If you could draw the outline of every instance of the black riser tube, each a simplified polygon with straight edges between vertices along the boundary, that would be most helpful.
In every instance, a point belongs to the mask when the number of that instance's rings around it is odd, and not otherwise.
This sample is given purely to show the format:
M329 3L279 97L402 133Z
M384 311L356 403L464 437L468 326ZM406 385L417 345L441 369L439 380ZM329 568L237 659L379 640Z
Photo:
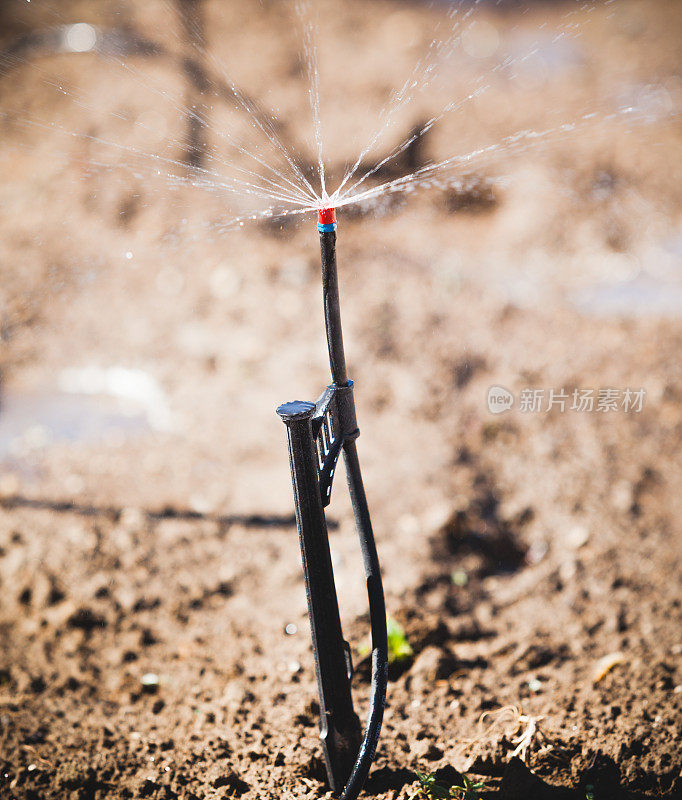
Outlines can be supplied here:
M343 446L344 462L355 522L362 553L367 586L372 632L372 684L369 709L362 744L352 773L344 789L341 800L354 800L360 792L368 774L375 752L381 728L386 697L388 652L385 603L379 562L360 468L355 439L347 439ZM331 371L334 383L340 386L347 386L348 382L341 324L336 254L336 232L320 230L324 312Z
M336 232L325 232L320 234L323 290L323 297L326 331L331 371L333 382L339 386L346 386L348 381L341 323L338 282L336 263Z

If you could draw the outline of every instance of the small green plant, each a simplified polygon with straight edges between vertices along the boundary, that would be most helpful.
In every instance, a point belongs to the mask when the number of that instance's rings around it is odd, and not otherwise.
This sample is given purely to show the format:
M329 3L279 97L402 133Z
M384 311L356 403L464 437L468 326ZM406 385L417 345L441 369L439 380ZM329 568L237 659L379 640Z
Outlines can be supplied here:
M479 796L478 792L485 789L485 784L480 781L473 781L465 775L462 776L463 785L459 787L455 787L455 791L461 792L462 796L462 800L479 800Z
M389 663L398 663L406 660L410 658L414 655L414 651L408 641L403 627L396 621L390 617L387 617L387 629L388 653Z
M451 790L436 781L434 773L424 774L416 771L416 775L419 781L419 787L410 795L409 800L415 800L418 798L448 798L452 797Z
M414 652L401 625L387 614L387 632L388 660L390 664L403 662L413 657ZM369 641L365 641L358 646L358 654L362 657L368 656L372 649Z
M591 784L587 784L585 791L585 796L586 800L596 800L596 796L594 786Z
M461 569L455 569L451 574L450 578L453 585L459 587L465 587L468 583L468 576L465 570Z
M447 787L439 783L433 773L424 774L419 772L415 772L420 784L416 791L410 795L409 800L425 799L432 800L443 800L451 798L458 800L480 800L479 791L485 789L485 784L471 779L462 774L462 785Z

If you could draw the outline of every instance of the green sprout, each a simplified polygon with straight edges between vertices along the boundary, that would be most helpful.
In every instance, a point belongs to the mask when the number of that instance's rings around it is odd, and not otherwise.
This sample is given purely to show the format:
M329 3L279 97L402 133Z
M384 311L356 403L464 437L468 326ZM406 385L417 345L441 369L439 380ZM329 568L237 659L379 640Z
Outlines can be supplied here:
M479 800L479 796L478 792L485 789L485 783L478 781L474 781L465 775L462 775L463 786L454 787L454 790L460 792L463 800Z
M458 800L480 800L479 791L485 789L485 784L471 779L462 774L462 785L447 787L439 783L433 773L424 774L419 772L415 772L420 784L416 791L411 794L408 800L443 800L451 798Z
M410 658L414 655L414 651L408 641L403 627L396 621L390 617L387 617L387 629L388 651L389 663L398 663L406 660Z
M455 569L451 574L451 583L455 586L459 587L463 587L467 585L468 581L468 576L465 570L461 569Z
M424 774L415 772L420 784L416 791L410 795L409 800L416 800L416 798L451 798L452 794L450 789L437 782L434 773Z
M413 657L414 652L408 641L403 627L391 617L387 615L387 633L388 659L390 664L403 662ZM362 657L368 656L371 651L371 646L368 640L358 645L358 654Z
M585 796L586 800L596 800L596 796L594 786L591 784L587 784L585 791Z

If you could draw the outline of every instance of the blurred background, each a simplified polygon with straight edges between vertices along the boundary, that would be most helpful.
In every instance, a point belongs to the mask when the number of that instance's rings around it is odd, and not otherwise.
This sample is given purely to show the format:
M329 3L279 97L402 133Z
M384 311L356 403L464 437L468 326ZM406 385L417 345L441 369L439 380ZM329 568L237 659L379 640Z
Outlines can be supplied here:
M408 797L415 770L454 768L484 775L492 797L559 797L595 784L605 797L666 797L680 790L680 499L682 239L680 6L674 2L305 2L193 0L41 3L8 0L0 6L0 697L1 779L13 797L305 797L325 791L316 739L315 688L284 433L273 408L292 398L314 399L328 381L314 212L305 209L305 180L320 194L319 142L331 192L355 163L367 196L339 208L338 255L349 372L356 382L361 456L391 612L403 627L414 656L394 665L386 726L371 792L380 797ZM364 581L345 487L338 482L330 509L332 546L344 626L356 652L358 696L366 697ZM511 393L514 406L498 415L489 403L491 386ZM522 753L514 742L531 719L534 728ZM319 141L310 109L319 85ZM525 761L509 778L512 755Z

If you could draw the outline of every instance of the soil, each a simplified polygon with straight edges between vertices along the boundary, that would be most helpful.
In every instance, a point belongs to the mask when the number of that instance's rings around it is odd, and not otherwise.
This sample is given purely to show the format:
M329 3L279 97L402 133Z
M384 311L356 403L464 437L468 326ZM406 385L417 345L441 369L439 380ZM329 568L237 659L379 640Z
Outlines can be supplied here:
M194 165L205 157L203 134L150 90L148 81L124 75L104 56L55 54L37 33L78 19L124 34L129 63L187 103L201 81L181 57L200 20L211 51L234 66L255 98L279 97L283 139L301 144L309 134L304 77L281 4L265 2L249 21L236 3L63 3L56 16L37 4L4 3L0 14L3 48L20 54L18 64L4 59L0 81L3 139L0 235L3 422L13 402L44 410L0 452L0 795L4 798L299 798L324 796L327 790L317 735L317 697L284 434L273 408L286 399L316 397L328 380L314 223L255 224L221 235L222 197L122 169L131 153L102 156L95 143L21 124L30 117L154 151L133 121L157 102L168 132L159 147ZM682 320L679 314L682 135L672 110L682 95L679 51L682 21L677 4L660 1L583 8L576 16L580 34L531 73L494 85L490 99L409 149L402 167L413 168L452 150L452 137L486 142L530 124L540 129L627 97L649 103L646 122L599 121L544 148L512 150L469 174L464 184L339 213L339 265L349 371L356 383L361 458L383 569L389 615L402 624L415 656L392 665L385 724L366 796L404 800L417 788L415 771L434 772L444 786L458 785L461 771L485 781L484 798L682 798L682 493ZM335 100L341 109L373 107L408 72L446 7L383 1L322 6L322 68L345 72ZM44 422L65 369L93 366L143 370L161 385L172 422L75 433ZM337 480L328 515L343 625L354 651L356 704L363 714L368 697L367 620L361 564L345 487ZM521 411L523 388L560 389L646 389L641 412ZM504 43L524 41L567 21L565 3L479 9ZM462 55L395 125L403 136L468 83L473 62ZM360 110L330 126L332 171L344 168L347 127L364 121ZM485 401L490 386L503 386L518 398L512 411L493 416Z

